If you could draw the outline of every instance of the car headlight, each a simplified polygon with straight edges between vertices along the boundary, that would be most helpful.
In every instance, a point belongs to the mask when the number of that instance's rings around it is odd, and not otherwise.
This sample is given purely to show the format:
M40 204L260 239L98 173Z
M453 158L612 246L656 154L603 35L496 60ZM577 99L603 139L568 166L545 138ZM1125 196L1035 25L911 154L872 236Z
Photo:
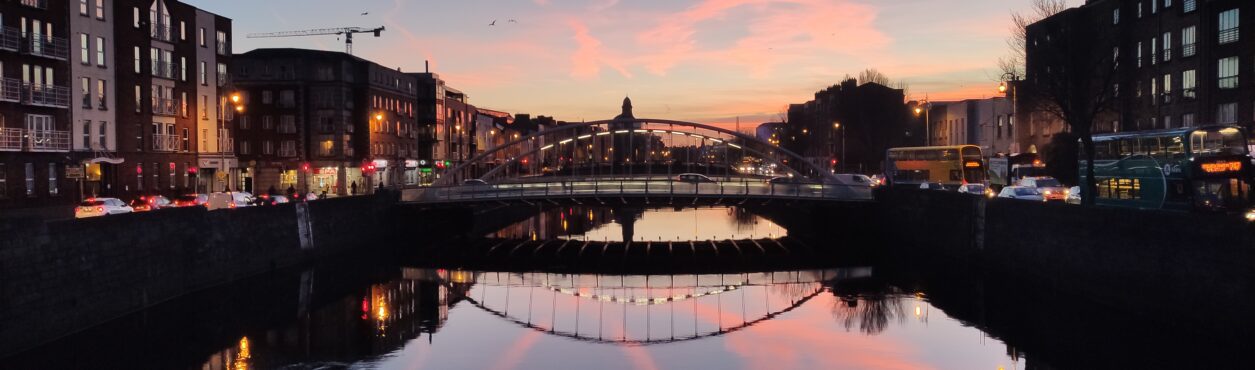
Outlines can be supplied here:
M1255 209L1250 209L1245 212L1244 217L1248 222L1255 222Z

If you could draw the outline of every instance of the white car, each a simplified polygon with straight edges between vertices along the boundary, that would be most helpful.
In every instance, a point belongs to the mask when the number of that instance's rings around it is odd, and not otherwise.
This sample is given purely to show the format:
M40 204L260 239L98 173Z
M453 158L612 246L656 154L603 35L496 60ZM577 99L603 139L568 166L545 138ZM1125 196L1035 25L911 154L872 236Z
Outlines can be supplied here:
M993 197L994 195L993 190L984 184L970 184L962 184L958 189L959 193L976 195L981 196Z
M252 194L245 192L221 192L209 194L209 199L206 204L207 210L231 209L251 206L254 202Z
M1042 195L1037 188L1021 186L1007 186L1009 187L1004 187L998 197L1001 198L1037 201L1045 201Z
M1066 203L1071 204L1082 204L1081 195L1081 191L1079 186L1074 186L1068 190L1068 192L1066 195Z
M1036 188L1046 200L1054 200L1063 201L1067 198L1069 191L1066 187L1055 178L1046 176L1040 177L1028 177L1021 179L1017 185L1027 187Z
M941 183L933 182L925 182L920 184L919 189L924 190L941 190L943 191L947 189Z
M134 209L118 198L94 198L83 201L75 210L75 218L84 218L119 214L132 213Z

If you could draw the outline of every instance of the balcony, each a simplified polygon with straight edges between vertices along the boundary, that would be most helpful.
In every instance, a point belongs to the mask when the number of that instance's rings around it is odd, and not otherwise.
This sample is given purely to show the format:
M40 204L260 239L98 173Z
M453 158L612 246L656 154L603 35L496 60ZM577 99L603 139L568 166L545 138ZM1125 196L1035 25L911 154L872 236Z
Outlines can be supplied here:
M32 55L61 60L67 60L69 53L69 47L68 40L64 38L38 34L32 34L32 36L25 39L23 43L26 52Z
M1196 55L1197 47L1195 43L1191 43L1187 44L1182 44L1182 57L1190 57Z
M220 55L228 55L228 46L227 42L223 41L218 41L216 46L217 54Z
M152 23L150 27L150 33L152 39L161 41L170 42L171 40L171 31L169 26L164 24Z
M0 27L0 49L7 50L15 52L19 51L19 46L21 43L21 37L18 29L13 27Z
M178 116L181 111L181 101L178 99L158 98L154 98L152 102L152 112L154 115L171 116Z
M19 2L23 5L43 9L47 9L47 0L22 0Z
M70 150L70 138L71 134L69 131L47 130L25 130L25 142L27 151L50 152L64 152Z
M22 83L21 93L22 97L21 101L25 104L29 105L65 108L69 108L69 89L65 87L61 87L53 85L29 83ZM6 80L5 85L10 84Z
M1218 43L1222 45L1225 44L1236 42L1239 40L1239 27L1230 27L1232 28L1224 29L1220 30L1218 34Z
M152 150L160 152L174 152L180 149L180 137L176 135L152 134Z
M278 156L287 158L288 157L296 157L297 155L295 147L281 147L278 152Z
M20 102L22 94L21 92L23 87L20 80L11 78L0 79L0 101Z
M157 61L153 61L151 64L151 72L154 77L157 77L174 80L176 77L177 67L174 63Z
M220 72L218 73L217 74L217 85L218 87L222 87L226 85L229 80L229 77L227 73Z
M19 128L0 128L0 151L20 151L23 147L23 130Z

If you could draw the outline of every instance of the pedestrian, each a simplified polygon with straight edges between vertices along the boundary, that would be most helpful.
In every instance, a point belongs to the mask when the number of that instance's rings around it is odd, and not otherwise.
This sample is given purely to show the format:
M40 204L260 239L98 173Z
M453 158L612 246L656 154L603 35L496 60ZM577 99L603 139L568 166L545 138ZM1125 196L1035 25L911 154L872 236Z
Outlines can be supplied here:
M351 193L349 194L355 195L357 194L357 190L358 186L356 182L357 181L352 181L350 189L351 189Z
M328 193L326 189L323 189L320 195L319 194L319 199L327 199L328 195Z

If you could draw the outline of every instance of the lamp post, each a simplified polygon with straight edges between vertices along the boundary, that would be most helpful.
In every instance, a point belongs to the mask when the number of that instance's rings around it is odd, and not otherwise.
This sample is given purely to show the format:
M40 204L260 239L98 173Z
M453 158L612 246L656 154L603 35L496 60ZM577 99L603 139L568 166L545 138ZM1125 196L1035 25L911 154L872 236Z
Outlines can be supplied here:
M838 165L840 170L840 172L844 173L845 164L847 159L845 155L846 153L846 137L845 130L841 130L841 141L840 145L841 149L840 154ZM833 122L833 130L834 134L841 128L841 124L838 122Z
M226 102L229 101L236 113L243 113L244 107L241 103L241 95L237 92L233 92L229 97L224 97L220 99L218 119L219 118L217 151L220 160L220 164L219 172L225 174L228 170L225 160L226 153L223 147L223 134L227 132L226 127L226 120L227 106ZM199 171L197 171L197 181L196 188L199 184ZM227 177L229 181L229 173Z
M1014 144L1014 120L1016 116L1016 103L1017 95L1015 91L1019 76L1014 73L1003 73L1002 80L998 87L998 91L1008 97L1011 105L1011 116L1008 122L1008 133Z
M925 122L925 135L926 141L925 146L931 146L931 138L930 119L929 119L931 104L929 101L925 100L920 103L918 103L914 111L917 116L923 115Z

